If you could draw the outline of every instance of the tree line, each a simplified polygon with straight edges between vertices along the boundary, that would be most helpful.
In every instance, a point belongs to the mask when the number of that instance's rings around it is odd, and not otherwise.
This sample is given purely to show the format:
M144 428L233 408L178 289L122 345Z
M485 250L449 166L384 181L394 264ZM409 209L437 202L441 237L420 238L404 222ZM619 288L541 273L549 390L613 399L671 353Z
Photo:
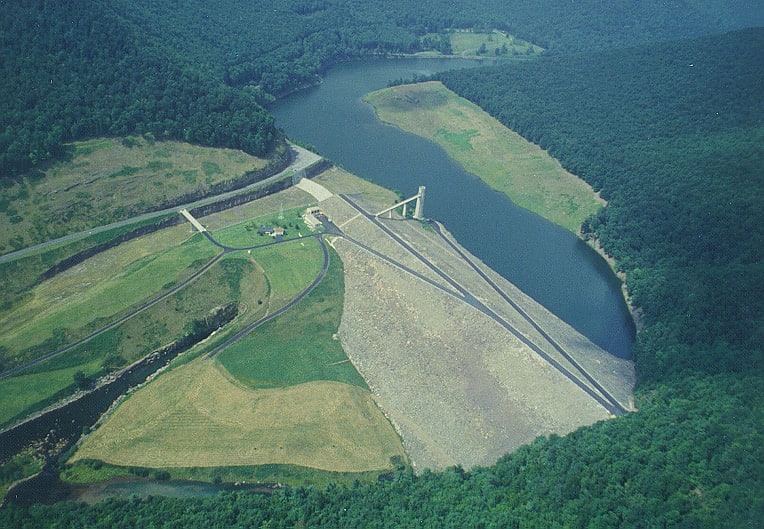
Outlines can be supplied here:
M573 4L564 0L516 0L509 10L502 0L420 1L395 0L379 4L353 0L259 0L255 1L151 0L64 0L56 3L39 0L0 3L0 32L4 54L0 69L0 176L15 176L65 154L64 142L97 136L151 133L158 139L176 139L205 145L239 148L251 154L264 155L276 140L273 119L263 107L273 98L319 81L320 75L337 62L357 58L435 49L448 54L451 46L445 32L451 29L505 30L555 51L586 50L708 32L719 27L737 28L763 16L730 0L708 0L700 5L676 5L654 0L604 10L598 0L584 0Z
M696 40L570 57L551 57L528 64L442 74L443 82L558 158L567 169L585 179L608 200L608 206L583 224L586 237L597 238L627 276L627 286L636 303L644 312L645 328L640 334L635 354L640 382L660 381L691 372L707 374L761 370L762 313L757 300L764 293L762 184L764 116L760 90L764 79L764 30L754 29Z
M3 3L0 24L3 34L2 90L0 96L0 174L5 177L20 174L45 162L66 155L63 143L84 138L150 133L157 139L175 139L204 145L237 148L256 155L266 155L276 137L273 117L248 92L233 89L167 54L159 47L147 43L148 38L140 28L131 24L100 2L45 2Z

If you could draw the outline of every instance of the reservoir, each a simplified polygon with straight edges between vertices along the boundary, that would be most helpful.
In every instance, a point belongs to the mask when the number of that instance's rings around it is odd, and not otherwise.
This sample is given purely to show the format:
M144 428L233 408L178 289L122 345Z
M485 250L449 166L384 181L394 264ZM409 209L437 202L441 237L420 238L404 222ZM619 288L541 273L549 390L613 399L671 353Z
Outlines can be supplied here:
M352 173L385 187L403 192L407 197L415 195L420 184L426 186L425 216L442 222L462 245L496 271L605 350L622 358L629 358L635 334L634 326L621 293L621 284L601 257L573 234L514 204L504 195L493 190L452 161L440 147L431 142L383 124L377 119L372 107L361 100L365 94L388 85L390 81L424 75L455 68L474 67L484 64L477 61L446 59L390 59L344 64L329 71L321 85L303 90L275 103L270 109L276 117L277 125L296 141L314 146L323 155Z

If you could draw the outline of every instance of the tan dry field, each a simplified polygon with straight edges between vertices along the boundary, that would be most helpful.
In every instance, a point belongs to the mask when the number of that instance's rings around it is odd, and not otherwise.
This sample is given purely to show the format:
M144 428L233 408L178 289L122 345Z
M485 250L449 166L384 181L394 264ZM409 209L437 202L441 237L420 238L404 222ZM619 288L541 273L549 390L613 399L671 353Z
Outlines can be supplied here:
M500 325L471 306L380 259L339 237L331 242L343 259L345 270L345 306L339 334L345 350L367 382L378 403L400 432L408 455L416 468L441 468L457 464L467 467L492 464L502 455L544 434L565 434L581 426L609 418L609 412ZM493 272L481 266L604 387L628 409L634 381L632 364L608 354ZM519 315L433 233L414 221L391 221L387 225L514 326L548 354L567 362ZM349 235L446 286L444 282L414 258L371 224L336 197L320 204ZM348 191L347 182L334 186L329 172L321 182L331 189Z
M202 192L221 182L240 177L247 172L265 167L267 161L236 150L208 148L173 141L149 142L141 138L135 138L132 147L124 146L118 139L103 138L72 144L75 151L72 160L56 163L50 167L43 178L29 178L0 191L0 199L12 200L12 209L0 214L0 222L8 227L0 236L0 252L11 251L11 239L21 236L27 246L131 216L129 212L142 212L151 207L174 201L192 192Z
M199 359L161 375L120 405L102 426L86 438L70 462L91 458L116 465L154 468L217 467L274 464L288 464L333 471L356 472L383 470L391 467L390 457L404 455L396 432L380 412L368 392L358 387L332 382L316 382L280 389L254 390L239 385L213 361Z

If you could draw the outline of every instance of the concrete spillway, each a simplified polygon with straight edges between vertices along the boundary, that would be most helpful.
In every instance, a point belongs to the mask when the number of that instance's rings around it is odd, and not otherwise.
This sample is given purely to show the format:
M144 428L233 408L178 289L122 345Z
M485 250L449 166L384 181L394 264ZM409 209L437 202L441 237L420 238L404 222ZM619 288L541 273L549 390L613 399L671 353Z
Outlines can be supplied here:
M182 215L201 233L205 232L207 231L205 227L185 209L182 209L178 212Z

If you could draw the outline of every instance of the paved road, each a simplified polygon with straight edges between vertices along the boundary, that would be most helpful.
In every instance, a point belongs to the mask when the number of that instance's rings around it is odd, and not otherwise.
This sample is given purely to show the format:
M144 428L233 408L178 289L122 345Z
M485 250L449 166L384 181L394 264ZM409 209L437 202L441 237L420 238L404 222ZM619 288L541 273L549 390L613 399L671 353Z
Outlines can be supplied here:
M626 412L625 408L587 372L547 333L515 302L493 281L459 248L443 235L439 226L435 223L430 223L438 234L506 301L529 323L539 332L541 336L573 366L578 373L571 371L526 337L509 322L481 302L465 288L450 277L427 258L413 248L390 229L375 216L366 211L346 195L340 195L341 198L378 227L382 231L437 274L452 287L459 295L435 283L417 273L413 274L444 291L467 303L491 318L501 325L553 367L612 414L621 415ZM403 269L407 268L372 250L373 253Z
M249 250L296 241L301 239L291 239L284 241L276 241L240 248L227 246L218 242L207 230L201 233L213 244L223 250L200 269L181 283L164 293L146 302L129 313L82 338L70 344L27 363L0 374L0 380L17 374L40 363L60 355L119 325L185 287L200 276L215 264L225 255L234 251ZM321 234L311 235L319 240L324 252L324 264L318 276L309 287L288 304L277 311L238 334L235 338L225 343L226 347L266 321L282 313L295 304L316 287L327 271L329 262L329 254ZM220 351L216 349L215 354Z
M293 161L288 167L279 173L266 179L236 190L209 197L193 202L179 205L169 208L140 215L121 221L79 232L0 256L0 263L12 260L33 252L47 248L51 246L72 241L90 235L95 234L163 216L177 213L181 209L191 209L236 196L269 184L282 178L289 174L300 172L320 160L321 157L299 146L289 145L293 153Z
M363 244L347 236L334 224L324 218L325 233L340 236L393 265L472 306L498 322L567 378L611 413L617 415L623 414L626 410L547 333L458 247L444 235L437 223L430 222L436 233L508 303L560 354L574 367L578 374L573 373L527 338L511 324L480 301L465 288L402 239L372 214L367 212L346 195L340 197L445 281L451 288L446 287ZM209 232L203 231L204 236L223 251L185 281L161 295L147 302L128 314L75 342L26 364L0 374L0 379L12 376L26 369L64 353L113 328L183 288L202 274L229 252L239 250L248 250L280 243L276 241L250 247L236 248L220 244ZM308 287L284 307L250 325L210 352L206 357L211 358L224 349L242 338L264 323L282 314L301 300L317 286L328 270L329 256L325 241L321 235L314 235L320 242L324 255L324 263L317 277ZM266 180L238 190L183 206L190 208L233 196L282 177L288 172L297 172L320 160L319 156L298 147L293 147L296 153L295 161L288 169ZM47 246L86 235L169 213L176 213L182 207L174 207L63 238L0 257L1 262Z
M248 250L275 244L279 241L241 248L236 248L224 245L216 241L206 230L201 233L215 245L224 250L183 282L157 297L148 301L126 315L74 342L29 362L4 372L0 373L0 380L13 376L29 368L56 357L98 336L124 322L147 309L183 288L205 272L218 261L228 252L239 250ZM184 208L176 207L144 215L77 234L72 235L29 248L0 257L0 262L21 256L26 253L89 234L133 223L142 220L170 213L178 213L178 210L205 204L230 197L281 178L288 173L301 171L322 158L302 148L294 146L295 158L290 167L278 174L265 180L238 190L208 198L188 205Z
M323 250L324 260L322 268L317 276L309 286L301 292L291 301L281 308L251 324L215 348L206 355L206 358L212 358L231 345L249 334L254 330L263 324L282 314L294 306L315 289L324 277L328 269L329 263L329 253L326 244L321 234L310 236L318 239Z
M82 338L64 347L49 353L25 364L4 372L0 374L0 380L17 374L40 363L58 356L74 348L107 331L128 320L183 288L205 272L216 263L217 263L226 252L221 252L191 276L181 283L159 296L145 303L131 312Z

